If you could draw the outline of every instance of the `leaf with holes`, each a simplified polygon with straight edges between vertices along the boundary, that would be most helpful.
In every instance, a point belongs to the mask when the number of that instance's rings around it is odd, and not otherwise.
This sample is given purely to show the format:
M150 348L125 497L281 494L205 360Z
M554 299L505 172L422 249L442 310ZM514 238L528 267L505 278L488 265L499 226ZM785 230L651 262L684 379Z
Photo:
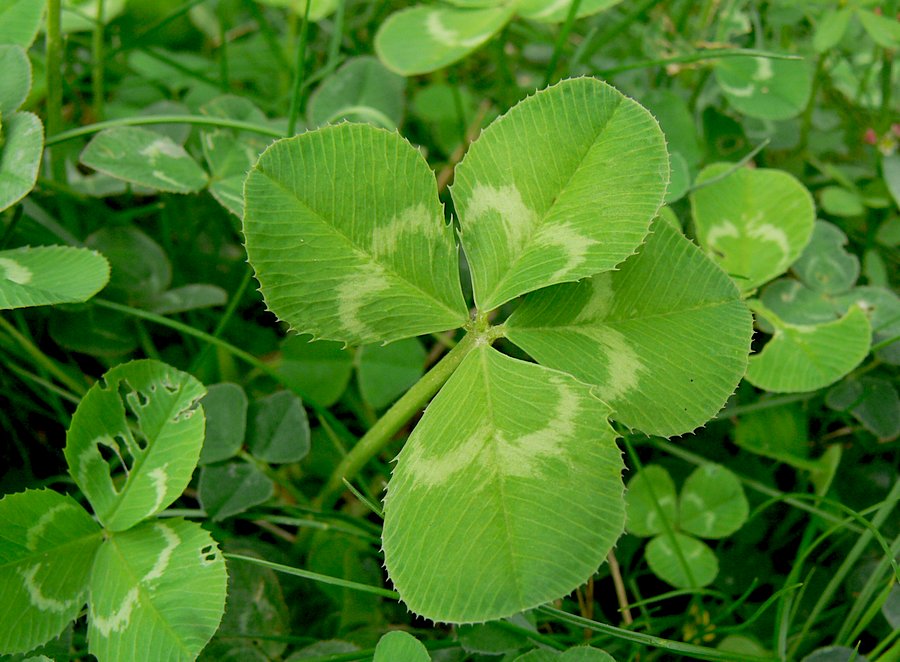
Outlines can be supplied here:
M675 527L677 522L677 502L675 485L669 473L663 467L656 465L646 465L628 483L625 496L626 506L626 529L630 534L647 537L665 532L667 522L670 529Z
M803 392L812 391L832 384L855 368L868 354L871 342L871 328L865 313L855 306L840 320L813 326L791 324L781 321L772 313L758 304L753 310L775 326L774 336L759 353L750 356L746 378L751 384L772 392Z
M563 81L526 99L488 127L472 145L456 170L451 193L460 219L461 239L471 269L475 300L480 311L488 311L522 294L558 283L578 280L613 268L638 249L662 203L669 176L664 136L648 110L597 79L582 78Z
M0 502L0 522L4 523L0 541L0 620L0 654L25 653L59 635L70 622L76 618L87 599L89 577L94 556L102 541L102 534L99 527L77 502L71 498L49 490L29 490L24 492L5 496Z
M109 264L103 256L93 250L63 246L46 246L42 247L28 247L0 252L0 309L9 309L45 305L80 302L88 300L104 287L109 280L110 270Z
M394 340L454 328L469 319L460 288L457 253L452 228L445 223L434 176L421 155L400 136L366 125L341 124L276 142L265 151L246 179L244 225L246 248L269 309L301 333L310 333L315 337L357 344Z
M2 117L2 133L0 133L0 212L13 205L30 192L35 184L43 150L43 125L36 115L29 112L16 112Z
M67 435L65 455L72 477L88 498L100 522L110 531L122 531L159 512L173 502L187 486L199 457L204 435L204 413L198 402L206 390L193 376L154 360L139 360L118 365L92 386L77 408Z
M136 651L140 651L140 658L151 660L194 660L215 632L223 615L227 580L225 562L214 540L198 524L178 519L168 519L143 524L124 532L111 533L97 554L90 580L88 638L89 650L101 662L112 662L134 658Z
M375 50L382 62L390 69L404 76L412 76L437 70L460 60L484 44L503 28L513 15L515 8L515 2L492 7L445 7L420 5L404 9L393 14L381 24L375 38Z
M648 433L666 436L687 432L706 422L722 407L744 374L752 329L750 314L733 282L693 244L668 224L657 221L645 245L616 272L604 273L577 283L561 285L531 294L507 321L507 337L544 365L569 372L582 381L597 386L597 395L615 409L612 418Z
M679 503L678 523L681 530L703 538L723 538L732 534L742 526L748 517L749 505L738 477L723 466L715 464L705 464L691 473L682 487Z
M750 291L784 272L801 254L812 234L815 217L815 211L812 197L805 187L792 175L780 170L742 168L730 173L731 164L719 163L707 167L697 176L696 184L705 184L690 196L698 241L737 282L743 291Z
M430 405L398 457L385 499L383 541L386 566L393 584L411 611L438 622L477 622L506 617L571 592L595 571L623 530L622 462L612 429L604 422L609 409L592 395L589 388L565 374L510 358L485 345L472 350ZM422 533L421 523L428 522L428 535Z
M97 171L128 182L160 191L185 194L199 191L207 185L208 175L185 150L181 145L155 131L138 127L117 127L101 131L90 141L80 155L80 162Z

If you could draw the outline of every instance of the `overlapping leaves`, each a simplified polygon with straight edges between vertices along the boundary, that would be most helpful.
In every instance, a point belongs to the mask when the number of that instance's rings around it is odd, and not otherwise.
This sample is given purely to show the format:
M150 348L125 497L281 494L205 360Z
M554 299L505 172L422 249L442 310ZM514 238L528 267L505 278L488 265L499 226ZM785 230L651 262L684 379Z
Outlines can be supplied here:
M224 609L226 566L214 540L198 525L178 518L139 522L170 504L186 486L203 442L203 412L191 406L204 390L196 380L161 363L147 360L118 365L93 387L76 410L65 451L70 472L89 501L105 531L73 499L48 490L30 490L0 499L0 517L6 526L0 538L0 587L4 596L0 614L7 626L0 630L0 654L25 653L59 635L88 603L88 650L102 662L127 659L139 651L144 659L194 660L217 628Z
M471 325L467 356L431 404L400 455L385 501L384 551L389 575L409 608L442 622L470 622L507 616L569 592L591 575L623 530L621 462L608 417L652 433L670 435L688 431L707 421L723 404L745 370L751 319L729 277L675 229L660 221L648 232L665 194L669 162L660 128L646 110L598 80L577 79L563 82L522 102L482 133L458 168L452 192L480 316L523 294L532 293L501 331L544 365L519 361L493 350L483 328ZM468 317L459 284L457 248L437 200L434 179L420 155L398 136L368 126L343 124L277 142L262 155L246 181L244 225L248 253L270 308L298 331L352 344L392 341L463 325ZM579 526L559 526L560 513L570 513ZM360 387L369 392L373 388L360 364Z

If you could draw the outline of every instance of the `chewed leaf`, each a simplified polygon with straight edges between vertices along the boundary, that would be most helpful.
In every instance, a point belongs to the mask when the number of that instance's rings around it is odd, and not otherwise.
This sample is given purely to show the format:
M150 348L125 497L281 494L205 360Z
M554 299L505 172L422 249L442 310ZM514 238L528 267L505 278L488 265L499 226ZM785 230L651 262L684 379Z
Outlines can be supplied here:
M149 660L194 660L212 636L219 624L224 610L227 577L224 559L214 540L197 524L179 519L168 519L143 524L125 532L111 534L98 552L90 582L90 604L88 630L89 651L101 662L135 659L135 652L140 651L139 658Z
M199 191L207 185L207 174L185 150L182 146L157 132L137 127L117 127L102 131L95 136L81 153L80 160L84 165L121 180L162 191L185 194Z
M596 79L584 78L563 81L526 99L488 127L472 145L456 171L452 194L460 220L462 241L472 273L475 300L481 311L488 311L524 293L558 283L577 280L615 267L639 247L662 203L668 179L668 160L663 133L649 112L608 85Z
M646 558L649 566L656 575L676 588L693 588L707 586L713 581L718 573L718 561L713 551L703 542L691 536L676 532L671 535L665 534L657 536L647 545Z
M109 280L110 270L109 264L103 256L93 250L63 246L47 246L0 251L0 309L6 309L86 301L104 287Z
M392 582L409 608L424 617L443 622L479 622L508 616L570 593L594 572L624 529L622 462L613 431L605 421L609 409L592 395L589 388L567 375L505 356L485 345L472 350L428 408L400 454L385 499L383 543L386 565ZM422 534L421 522L430 522L427 536Z
M560 285L530 294L507 322L507 337L544 365L570 373L582 381L597 386L597 395L614 408L613 418L647 433L666 436L687 432L706 422L724 405L745 372L752 328L751 316L732 281L690 241L665 222L657 221L645 245L616 272L601 274L577 283Z
M551 23L564 21L570 10L573 0L523 0L519 3L518 12L522 17L532 20ZM622 0L582 0L577 10L576 19L594 14L619 4Z
M813 231L815 212L813 200L808 190L792 175L779 170L742 168L720 179L732 166L726 163L718 163L705 168L697 177L697 184L711 181L690 196L699 242L737 282L743 291L750 291L784 272L801 254Z
M0 80L0 116L7 116L19 108L26 98L31 88L32 76L30 60L24 50L17 46L0 44L0 70L4 73Z
M206 390L193 376L154 360L138 360L119 365L109 371L86 394L76 410L68 433L65 454L71 475L87 497L101 523L111 531L125 530L168 506L179 496L187 485L198 460L204 436L204 413L198 402Z
M382 62L390 69L404 76L410 76L434 71L460 60L486 42L504 26L513 15L515 2L490 8L461 8L430 6L415 6L394 13L381 25L375 38L375 50Z
M49 490L30 490L25 492L5 496L0 502L0 520L2 527L0 538L0 607L0 655L25 653L57 636L77 616L87 599L88 581L95 553L102 541L100 528L86 512L71 498Z
M749 506L741 484L736 475L721 465L713 464L705 464L697 469L688 477L683 486L679 501L679 526L682 531L704 538L723 538L737 531L748 518Z
M656 465L647 465L629 481L625 496L627 511L626 528L629 533L639 536L650 536L662 533L668 529L677 527L677 502L675 485L670 475L663 467Z
M784 120L798 115L806 106L812 87L812 78L809 66L802 60L792 60L745 56L719 59L714 69L716 80L731 105L740 112L751 117L773 120Z
M0 212L17 202L31 191L35 184L43 150L43 125L36 115L29 112L16 112L2 118L2 131L0 145Z
M396 134L365 125L340 124L276 142L265 151L246 179L244 226L247 251L269 308L300 332L320 338L358 344L392 340L455 328L469 319L459 282L457 250L452 228L445 223L433 174L418 151Z
M865 313L855 306L842 318L833 322L811 326L789 324L782 322L776 326L774 336L763 348L761 352L750 357L746 378L753 385L771 392L804 392L816 390L832 384L855 368L867 356L870 346L870 325ZM764 318L768 318L764 310L759 312Z

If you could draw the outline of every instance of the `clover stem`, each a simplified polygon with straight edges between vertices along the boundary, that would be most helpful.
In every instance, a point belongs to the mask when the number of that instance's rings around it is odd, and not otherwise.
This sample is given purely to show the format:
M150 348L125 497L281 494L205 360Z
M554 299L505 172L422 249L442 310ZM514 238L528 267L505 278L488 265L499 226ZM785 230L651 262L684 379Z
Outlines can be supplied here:
M331 506L345 486L343 480L352 480L368 461L384 449L392 440L394 436L410 418L423 408L450 377L465 357L484 337L482 333L469 331L455 347L396 402L354 446L336 468L314 502L314 506L323 507Z

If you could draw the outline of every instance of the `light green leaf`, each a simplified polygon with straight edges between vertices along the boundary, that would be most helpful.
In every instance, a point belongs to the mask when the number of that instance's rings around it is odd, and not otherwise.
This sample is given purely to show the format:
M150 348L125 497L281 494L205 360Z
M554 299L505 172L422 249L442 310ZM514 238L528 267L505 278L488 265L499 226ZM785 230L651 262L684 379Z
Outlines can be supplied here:
M274 484L261 470L251 463L240 461L236 461L204 466L201 471L198 490L201 504L208 515L216 522L243 512L252 507L270 499L274 493Z
M670 168L671 178L665 199L666 204L670 204L682 198L689 190L691 183L691 175L689 167L683 156L679 153L674 151L670 153Z
M310 430L306 412L300 399L289 391L279 391L257 401L254 406L254 424L248 442L248 449L256 458L270 463L284 463L300 461L308 454L310 446Z
M699 242L737 282L742 291L749 291L781 274L797 259L808 242L813 231L815 212L812 196L798 180L786 172L777 170L742 168L690 194L691 203ZM697 184L712 180L725 174L732 166L726 163L719 163L707 167L698 175Z
M104 287L109 279L110 267L105 258L95 251L65 246L42 246L0 251L0 309L8 309L34 306L81 302L89 299Z
M412 76L437 70L462 59L482 45L503 28L512 16L515 8L515 3L489 8L461 8L419 5L396 12L381 24L375 38L375 51L383 63L390 69L404 76Z
M827 186L819 191L820 200L823 211L834 216L847 217L859 216L865 213L865 207L859 195L840 186Z
M610 270L634 252L646 235L651 221L662 204L668 177L668 162L663 135L656 122L646 110L605 83L591 78L568 79L528 98L490 125L474 143L456 170L452 194L460 220L461 236L472 274L475 299L479 309L486 312L526 292Z
M207 175L181 145L154 131L138 127L117 127L101 131L88 144L80 155L80 162L97 171L128 182L160 191L185 194L199 191L207 185Z
M715 77L730 105L739 112L751 117L774 120L784 120L798 115L805 108L812 89L812 78L809 67L804 61L750 56L721 58L714 67Z
M537 21L552 23L562 22L566 19L573 0L522 0L519 4L517 12L524 18ZM582 0L577 11L576 19L594 14L619 4L622 0Z
M626 530L633 535L647 537L666 532L665 522L660 516L660 510L671 529L677 525L677 504L675 484L668 472L663 467L656 465L647 465L628 482L625 498L627 510Z
M305 399L313 401L320 406L327 407L333 405L344 392L351 377L353 368L353 355L342 343L326 341L311 342L308 336L289 335L281 344L282 358L277 370L291 388L302 395Z
M831 294L846 292L854 285L859 275L860 269L859 259L846 251L847 237L836 225L822 221L817 221L810 241L797 261L792 265L792 269L808 286L814 290Z
M412 635L402 631L392 631L382 636L376 647L373 662L397 662L401 660L405 662L430 662L431 658L425 646Z
M395 129L402 120L406 79L385 68L375 57L361 56L349 60L317 88L310 98L308 108L309 123L314 127L346 120L361 122L369 122L387 129Z
M593 574L623 530L624 518L621 476L622 462L612 429L603 422L609 411L585 386L567 375L508 357L483 344L471 351L428 408L400 454L385 499L383 545L387 570L404 603L414 612L432 620L457 623L477 622L506 617L569 593Z
M20 107L27 97L31 87L32 74L30 61L26 53L21 47L13 45L0 45L0 70L4 74L0 78L0 116L8 116Z
M224 611L227 575L224 559L215 542L198 524L177 519L143 523L128 531L110 534L97 554L91 579L88 631L89 650L101 662L111 662L134 659L137 651L140 659L193 661L215 632Z
M0 212L13 205L30 192L36 181L43 149L43 126L38 117L29 112L16 112L2 117L2 142L0 142Z
M895 17L886 17L864 9L857 8L856 13L863 27L869 35L878 45L888 49L895 49L900 48L900 24Z
M813 46L816 52L822 53L837 45L845 35L851 18L853 14L853 10L849 8L842 9L827 9L824 17L816 24L815 31L813 38Z
M760 352L750 357L746 378L753 385L771 392L804 392L816 390L832 384L855 368L869 352L871 329L865 313L856 306L840 320L815 326L795 325L782 322L775 327L775 334ZM771 313L758 312L772 323L778 324Z
M354 344L389 341L461 326L469 317L459 283L458 260L452 227L445 224L433 174L421 155L400 136L366 125L344 124L327 127L273 143L263 154L246 179L244 227L247 251L269 308L299 332Z
M704 543L691 536L676 532L672 536L661 535L651 540L646 549L646 559L651 570L661 579L677 588L697 588L710 585L718 573L718 561L713 551ZM685 567L687 563L690 573Z
M231 458L238 453L244 441L246 429L248 402L245 392L239 385L231 383L222 383L209 386L206 394L201 401L206 420L206 434L199 461L200 465L210 464Z
M203 385L190 375L154 360L138 360L118 365L104 374L103 378L92 386L77 408L67 435L65 454L71 475L89 500L100 522L110 531L122 531L159 512L172 503L186 488L199 457L204 435L204 413L197 403L205 392ZM124 476L116 471L121 466Z
M5 496L0 502L0 520L2 527L0 538L0 617L0 654L25 653L59 635L78 614L87 600L88 579L95 553L102 541L100 528L72 498L49 490L30 490Z
M679 503L679 526L682 531L704 538L723 538L737 531L748 518L749 506L739 479L730 471L721 465L709 463L697 468L686 480L682 488Z
M26 49L31 45L35 38L39 29L46 4L46 0L0 0L0 44L14 44Z
M406 339L385 345L368 345L359 349L357 371L361 395L369 405L376 409L384 408L392 402L410 387L417 382L424 372L425 350L417 339Z
M614 408L613 418L650 434L666 436L687 432L706 422L722 407L744 374L752 331L751 318L734 285L720 269L678 231L664 222L656 222L646 244L616 272L602 274L578 283L558 286L531 294L507 322L507 337L544 365L568 372L584 382L597 386L597 395Z
M882 172L884 181L893 199L896 206L900 209L900 154L893 154L882 157ZM888 245L892 244L897 246L898 238L900 234L900 220L896 217L885 221L879 228L878 236L880 241ZM880 238L883 234L888 235L888 241L884 241ZM885 230L891 230L892 234L888 234Z

